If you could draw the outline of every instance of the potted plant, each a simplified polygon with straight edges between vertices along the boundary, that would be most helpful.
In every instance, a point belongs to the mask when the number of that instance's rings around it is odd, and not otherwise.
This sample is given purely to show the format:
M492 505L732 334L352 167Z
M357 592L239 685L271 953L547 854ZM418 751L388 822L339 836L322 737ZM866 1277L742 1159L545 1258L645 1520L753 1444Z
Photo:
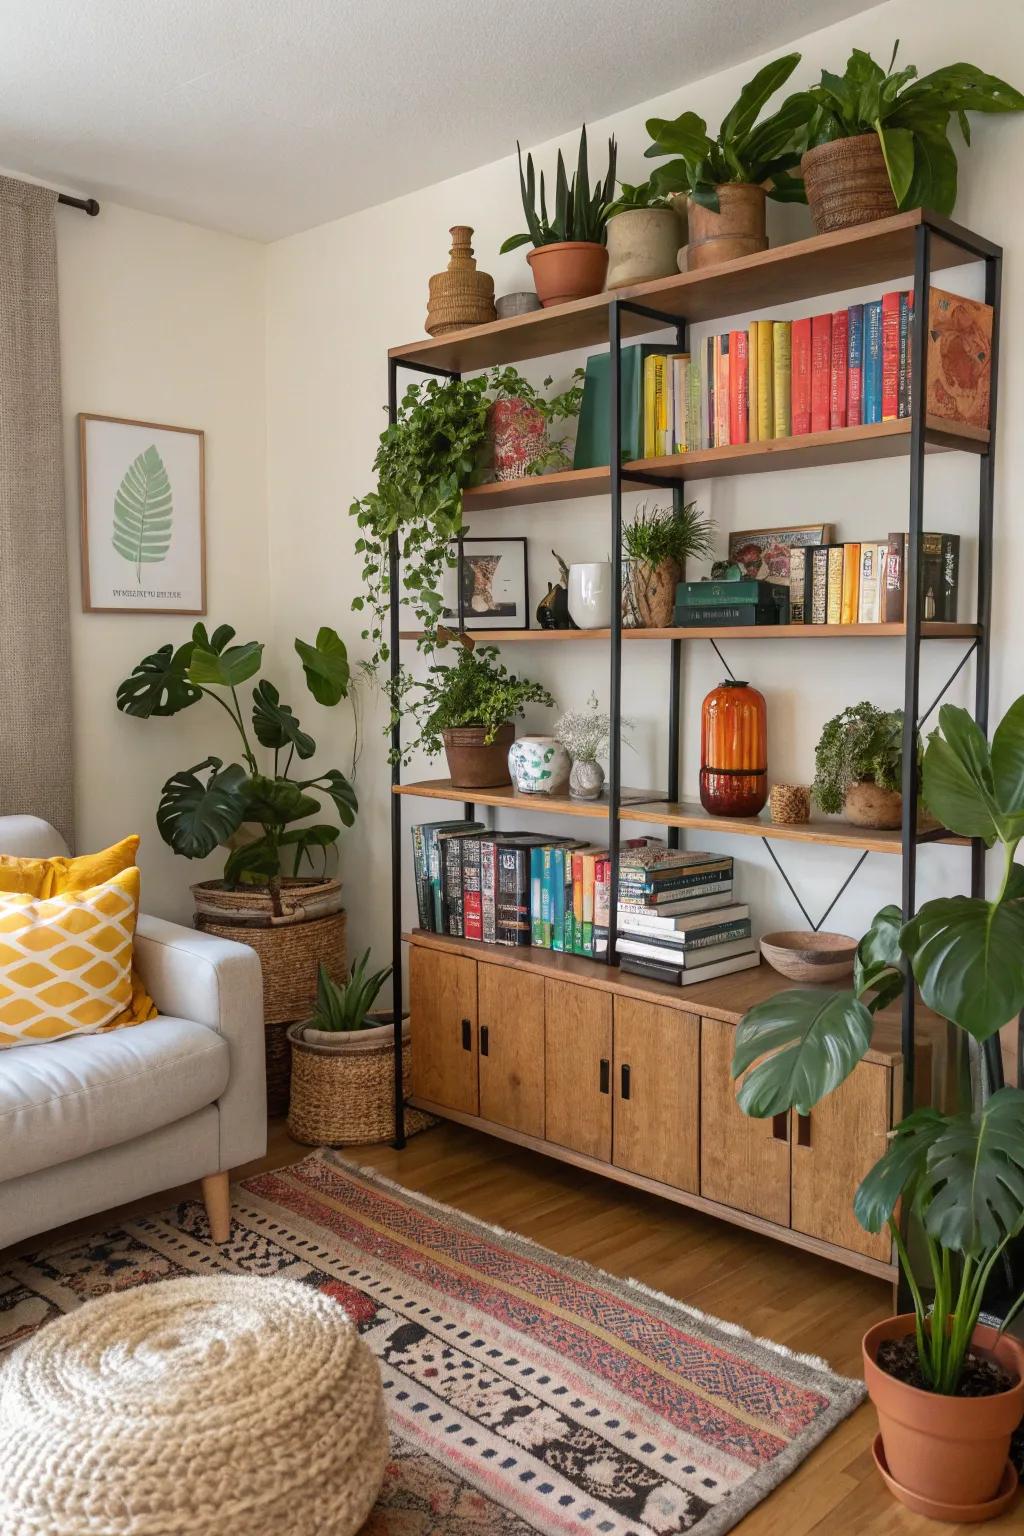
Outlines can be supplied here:
M206 858L220 846L228 850L222 877L193 885L198 925L254 947L261 959L271 1102L286 1094L287 1052L281 1032L271 1029L304 1014L311 1003L321 962L339 977L345 969L345 921L339 880L327 876L327 854L340 837L340 826L352 826L357 807L351 782L336 767L303 776L301 767L316 753L316 744L270 680L256 681L244 714L239 689L260 671L263 647L258 641L234 644L235 630L223 624L210 635L200 622L189 640L175 649L169 642L141 661L117 689L117 708L139 718L174 716L210 697L229 715L239 740L241 762L213 756L169 776L162 788L156 823L164 842L186 859ZM348 695L350 676L346 647L334 630L324 626L312 643L294 640L309 691L320 705L333 708ZM320 875L302 876L302 868L318 851L324 864ZM326 801L334 814L331 821L313 820ZM270 757L260 761L254 742Z
M671 275L678 271L678 258L683 244L681 220L671 197L657 190L649 180L639 185L620 183L619 195L607 210L607 243L609 260L606 287L610 290Z
M857 826L882 829L900 827L902 820L902 751L903 711L882 711L867 701L843 709L824 725L816 749L812 794L824 814L844 813L847 820Z
M512 674L498 659L497 646L476 646L470 634L453 637L461 647L455 665L431 665L426 679L416 685L418 695L409 711L419 733L409 752L419 747L434 757L444 746L452 787L469 788L493 787L511 783L507 754L515 736L514 718L525 716L525 706L534 703L553 708L555 701L543 686Z
M691 110L673 120L651 119L646 125L653 142L646 152L647 158L679 157L656 169L650 180L655 191L664 195L684 193L688 196L687 268L694 270L766 249L765 196L781 201L802 201L803 189L788 173L798 164L814 102L807 92L789 97L775 114L758 121L765 104L787 81L801 58L798 52L778 58L762 68L743 89L712 139L704 120Z
M491 473L498 482L569 468L571 463L566 437L553 439L550 430L554 424L577 419L582 405L584 369L576 368L566 389L550 398L530 385L514 367L494 368L488 378L488 390L494 397L487 414L487 435ZM545 391L551 387L553 380L550 375L542 382Z
M568 753L572 761L569 777L570 797L591 801L600 798L606 778L599 759L607 753L611 730L611 716L606 712L599 712L597 696L593 693L588 697L586 710L568 711L554 726L555 736ZM620 722L624 729L631 728L632 722L625 718Z
M367 975L371 952L367 950L355 961L348 981L338 983L322 965L319 972L315 1006L308 1020L292 1024L287 1032L293 1055L292 1088L288 1119L289 1132L296 1140L311 1145L359 1144L386 1140L394 1134L393 1070L395 1037L393 1012L372 1010L375 1000L391 973L391 966ZM407 1014L403 1018L403 1061L409 1055Z
M633 628L664 628L672 625L677 585L684 578L687 558L711 558L714 524L696 510L696 503L690 502L677 511L671 506L649 509L643 503L632 523L623 528L623 545L628 564L623 585L623 624Z
M844 1080L869 1049L875 1012L901 995L907 966L926 1005L968 1035L974 1054L983 1058L974 1107L955 1114L919 1107L897 1126L888 1149L858 1187L853 1205L858 1220L871 1233L889 1227L915 1310L872 1327L864 1338L865 1379L879 1415L881 1448L874 1457L896 1497L937 1519L977 1521L999 1512L1016 1490L1006 1465L1010 1439L1024 1415L1024 1346L1003 1331L1024 1304L1018 1296L999 1330L977 1324L987 1284L1006 1249L1024 1230L1024 1090L1005 1087L984 1098L1000 1027L1024 1008L1024 872L1014 859L1024 831L1024 698L1017 699L995 731L991 748L967 711L946 704L923 756L923 788L929 804L952 832L1003 848L1003 875L996 900L956 895L927 902L905 924L897 907L880 910L858 948L852 990L791 989L752 1007L737 1028L733 1070L741 1109L759 1119L795 1111L805 1115ZM899 1201L920 1231L934 1300L929 1309L896 1214Z
M820 234L889 216L900 210L923 206L951 216L957 196L957 158L949 137L950 119L955 115L966 143L970 144L969 112L999 113L1023 110L1024 96L1003 81L966 63L956 63L919 78L913 65L894 71L898 41L885 71L864 50L853 49L842 76L823 71L820 82L795 100L812 99L815 108L807 124L807 148L801 160L803 183L816 230Z
M540 303L547 307L596 294L603 289L608 260L606 241L607 208L612 202L615 182L616 148L614 137L608 140L608 167L604 180L590 189L586 129L581 130L577 169L571 180L567 179L562 153L558 151L553 218L548 215L543 171L540 178L538 212L536 179L532 155L528 153L525 176L518 142L520 187L527 231L508 237L499 249L504 253L530 243L535 248L527 254Z

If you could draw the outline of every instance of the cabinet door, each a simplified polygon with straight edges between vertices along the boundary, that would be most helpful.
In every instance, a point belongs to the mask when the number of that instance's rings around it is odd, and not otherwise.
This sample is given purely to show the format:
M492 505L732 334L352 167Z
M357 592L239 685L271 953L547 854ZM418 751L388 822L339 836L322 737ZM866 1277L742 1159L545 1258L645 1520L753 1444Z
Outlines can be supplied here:
M477 1057L477 965L473 959L413 945L410 957L410 1022L412 1038L412 1075L414 1096L470 1114L478 1114Z
M713 1200L788 1227L790 1220L790 1148L788 1138L788 1115L760 1121L745 1116L737 1104L731 1070L735 1026L705 1017L701 1024L701 1195Z
M698 1190L699 1051L699 1019L678 1010L617 996L614 1008L614 1111L613 1160L616 1165L692 1193Z
M890 1122L891 1071L881 1064L861 1062L851 1075L806 1116L793 1116L792 1179L792 1225L795 1230L885 1262L891 1258L891 1239L887 1229L874 1236L864 1231L854 1217L852 1203L857 1186L885 1150Z
M479 1078L481 1117L538 1138L544 1138L544 978L495 964L478 963Z
M545 979L545 1111L546 1139L603 1161L611 1161L612 1135L611 1069L612 1059L612 995L597 990L556 980Z

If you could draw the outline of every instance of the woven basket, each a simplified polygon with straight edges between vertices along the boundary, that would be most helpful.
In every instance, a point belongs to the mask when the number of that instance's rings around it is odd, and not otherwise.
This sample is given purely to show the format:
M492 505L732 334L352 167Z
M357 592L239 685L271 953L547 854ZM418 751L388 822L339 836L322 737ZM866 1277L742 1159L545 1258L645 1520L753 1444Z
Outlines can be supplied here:
M308 1018L315 1002L319 964L323 963L332 979L340 983L346 978L346 915L343 911L317 921L271 929L216 922L197 914L196 925L204 931L248 945L258 954L262 966L264 1021L267 1026Z
M365 1041L358 1035L347 1038L342 1046L322 1045L304 1040L305 1023L295 1023L287 1032L292 1051L292 1076L288 1128L293 1139L308 1145L355 1145L385 1141L395 1137L393 1028L367 1031ZM405 1108L406 1134L411 1134L433 1123L432 1118L417 1110ZM411 1064L411 1047L407 1027L403 1044L403 1074L407 1082Z
M888 217L897 213L897 205L877 134L869 133L815 146L802 156L800 169L803 175L808 204L817 233L823 234Z

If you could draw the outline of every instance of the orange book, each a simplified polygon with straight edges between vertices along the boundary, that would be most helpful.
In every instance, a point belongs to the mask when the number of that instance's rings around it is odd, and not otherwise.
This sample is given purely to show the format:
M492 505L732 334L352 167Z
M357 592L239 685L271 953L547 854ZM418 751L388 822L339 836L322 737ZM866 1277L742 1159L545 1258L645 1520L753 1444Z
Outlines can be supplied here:
M858 622L859 604L861 549L860 543L844 543L843 552L841 611L840 622L844 624L852 624Z

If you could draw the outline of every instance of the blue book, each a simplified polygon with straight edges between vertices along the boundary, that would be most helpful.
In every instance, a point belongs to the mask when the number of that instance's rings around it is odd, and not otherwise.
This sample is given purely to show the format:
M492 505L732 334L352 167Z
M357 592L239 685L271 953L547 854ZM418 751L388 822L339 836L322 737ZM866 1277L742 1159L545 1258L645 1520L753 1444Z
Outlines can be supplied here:
M847 409L847 426L861 425L863 417L863 304L856 304L848 307Z
M864 304L863 378L864 384L864 399L863 420L865 424L879 423L882 419L882 301L878 300Z
M550 887L551 891L551 950L562 952L564 949L565 900L565 853L563 848L556 846L551 849Z
M544 947L542 915L543 855L545 850L540 846L535 846L530 849L530 924L531 944L536 947Z

